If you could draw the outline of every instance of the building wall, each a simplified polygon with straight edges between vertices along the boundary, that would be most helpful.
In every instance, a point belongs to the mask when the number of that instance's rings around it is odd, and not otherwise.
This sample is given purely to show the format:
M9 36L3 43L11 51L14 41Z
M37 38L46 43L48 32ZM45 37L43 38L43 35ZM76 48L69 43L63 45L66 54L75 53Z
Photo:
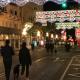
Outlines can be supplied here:
M36 11L42 11L43 10L43 6L36 4L32 2L28 2L27 4L22 7L22 16L23 26L24 28L24 25L28 22L34 23L33 24L34 27L35 25L34 26L36 15ZM32 39L32 36L31 35L27 35L26 40L27 43L31 43ZM29 40L30 40L30 41L29 42Z
M16 48L19 48L20 39L22 26L22 19L21 15L22 17L21 12L21 8L15 4L11 3L9 4L5 7L4 7L3 11L0 12L0 44L1 42L0 46L4 44L4 42L6 39L10 39L11 43L12 46Z
M41 6L31 2L28 3L22 7L22 13L23 19L23 23L30 22L34 23L35 21L36 11L42 11L43 10L43 6Z

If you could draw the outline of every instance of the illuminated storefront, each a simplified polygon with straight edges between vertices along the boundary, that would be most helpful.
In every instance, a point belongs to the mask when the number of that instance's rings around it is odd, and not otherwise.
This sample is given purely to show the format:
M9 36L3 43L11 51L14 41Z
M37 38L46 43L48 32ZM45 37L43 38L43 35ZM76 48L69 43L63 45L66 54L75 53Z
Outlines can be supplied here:
M47 22L51 22L51 23L54 23L55 21L56 29L63 29L64 31L63 35L62 35L63 37L61 37L62 39L66 40L67 39L66 36L67 34L65 33L66 29L72 29L75 28L75 31L80 29L80 10L40 11L39 12L36 12L36 22L39 22L43 24L47 24ZM74 33L75 35L74 36L72 34L69 35L70 38L69 38L69 40L72 40L72 37L74 40L77 39L79 41L79 36L76 37L76 39L75 36L77 35L77 33ZM44 27L45 27L45 26ZM74 37L74 38L73 37Z
M21 15L20 7L19 7L16 5L12 3L10 3L10 4L6 6L4 11L2 12L0 12L0 46L4 45L4 41L7 39L11 40L10 41L10 44L15 48L19 48L20 47L21 33L22 26Z
M4 45L4 41L8 39L9 39L12 46L16 48L20 47L19 46L20 38L20 32L15 29L5 28L1 27L3 28L0 27L0 46Z

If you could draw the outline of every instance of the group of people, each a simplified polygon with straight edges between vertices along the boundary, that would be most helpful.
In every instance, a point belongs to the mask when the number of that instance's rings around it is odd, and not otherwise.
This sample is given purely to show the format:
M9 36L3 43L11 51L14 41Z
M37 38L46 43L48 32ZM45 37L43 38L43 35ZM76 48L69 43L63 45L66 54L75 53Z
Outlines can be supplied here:
M3 58L3 60L5 71L6 80L9 80L10 76L10 74L12 66L12 57L15 53L14 50L10 45L10 40L6 40L5 43L5 45L1 47L1 51L0 49L1 53L1 54ZM29 80L29 65L30 67L32 63L29 49L26 47L26 42L23 42L19 51L19 61L22 68L21 69L21 78L23 79L24 72L25 70L25 66L26 68L26 75L25 80Z
M66 52L69 52L71 48L70 42L65 42L65 48Z
M54 45L54 41L50 39L48 39L47 41L46 39L45 47L47 52L49 53L53 53Z

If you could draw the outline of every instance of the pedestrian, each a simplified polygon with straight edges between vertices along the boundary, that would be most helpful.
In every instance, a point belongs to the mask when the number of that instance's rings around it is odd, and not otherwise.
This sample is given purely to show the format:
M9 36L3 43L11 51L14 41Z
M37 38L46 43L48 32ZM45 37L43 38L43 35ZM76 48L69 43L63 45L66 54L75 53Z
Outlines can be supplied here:
M22 68L21 71L21 76L22 80L23 80L25 68L26 66L26 80L29 80L29 65L30 67L32 63L29 49L26 47L26 42L23 42L21 46L21 49L19 51L19 60Z
M50 42L46 41L45 48L46 48L46 52L49 53L49 43Z
M9 80L10 76L10 74L12 63L12 55L14 55L14 53L13 48L8 44L10 44L10 40L6 40L5 43L6 44L2 47L1 48L1 55L3 56L3 60L5 71L6 80Z
M71 42L66 42L65 45L66 52L69 52L71 48L70 43Z
M34 47L35 47L33 42L32 44L31 42L31 47L32 51L34 51Z
M53 40L50 40L50 46L49 46L51 54L53 54L54 44Z
M47 38L45 43L45 47L46 51L48 54L49 56L50 49L50 45L49 38Z

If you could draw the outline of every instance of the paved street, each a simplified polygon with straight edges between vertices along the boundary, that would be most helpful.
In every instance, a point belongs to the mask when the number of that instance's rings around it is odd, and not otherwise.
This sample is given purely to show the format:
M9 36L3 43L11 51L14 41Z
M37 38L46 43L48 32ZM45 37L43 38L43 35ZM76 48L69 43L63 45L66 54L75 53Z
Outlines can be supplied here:
M21 74L23 71L25 76L23 77L22 80L27 76L26 73L24 71L24 65L21 66L20 64L21 63L30 63L31 65L30 56L25 53L29 51L26 49L26 47L30 49L30 53L32 61L32 64L29 69L29 77L30 80L80 80L80 0L0 0L0 80L6 80L6 77L7 77L8 79L10 74L10 79L8 80L14 80L14 76L13 72L16 73L14 69L16 66L16 65L20 65L20 66L18 66L19 74L19 79L17 80L21 80ZM7 59L4 59L5 66L4 66L3 61L3 57ZM20 56L19 55L19 48L20 50L21 56ZM12 57L10 53L14 54ZM19 57L20 57L20 61L19 63ZM7 69L4 69L4 67L7 68ZM11 69L11 71L8 69L9 68ZM55 48L54 49L54 50L51 49ZM10 62L9 63L9 64L6 63ZM12 65L10 64L11 62L12 64ZM14 49L14 53L13 51ZM2 56L1 54L2 52ZM5 75L6 72L6 76Z
M78 77L79 78L73 79L73 78L75 75L74 73L76 73L75 71L79 69L79 66L76 65L79 65L80 61L79 58L80 56L76 56L75 56L76 54L77 55L76 52L72 51L68 53L63 50L65 49L61 48L58 48L58 53L56 54L54 53L51 55L47 53L46 52L44 48L39 48L34 51L31 51L31 55L33 62L32 66L30 68L30 80L79 80L80 78ZM2 61L2 57L0 57L0 80L5 80L4 71L4 67ZM18 59L18 55L15 55L13 58L13 64L12 71L14 66L15 65L19 63ZM11 75L10 80L13 80L13 75L11 70ZM79 70L76 75L77 75L79 76ZM75 55L74 55L75 57L72 57L74 53L75 53ZM75 67L74 71L73 72L73 67ZM77 54L78 53L79 53L78 51Z
M72 57L72 58L64 72L60 79L61 80L80 80L80 55L79 55Z

